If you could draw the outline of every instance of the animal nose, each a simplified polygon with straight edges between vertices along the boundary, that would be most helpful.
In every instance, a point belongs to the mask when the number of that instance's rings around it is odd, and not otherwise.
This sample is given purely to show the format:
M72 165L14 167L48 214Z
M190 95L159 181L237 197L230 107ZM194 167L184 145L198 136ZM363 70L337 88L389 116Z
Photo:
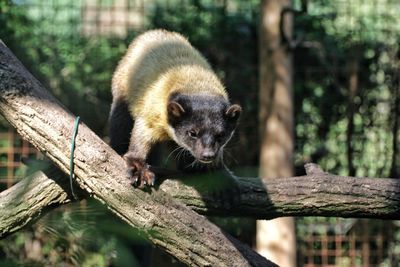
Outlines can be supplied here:
M203 151L202 155L202 159L206 161L210 161L214 159L215 157L215 152L211 150L207 149Z

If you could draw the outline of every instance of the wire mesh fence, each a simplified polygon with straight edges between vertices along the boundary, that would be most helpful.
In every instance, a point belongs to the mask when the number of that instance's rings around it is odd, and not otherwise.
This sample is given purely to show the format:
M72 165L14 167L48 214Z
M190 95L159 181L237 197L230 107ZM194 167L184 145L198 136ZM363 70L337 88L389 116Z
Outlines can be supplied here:
M399 259L398 254L395 248L395 240L394 235L398 226L393 221L359 219L351 219L334 218L327 220L321 219L318 221L303 223L299 221L297 228L303 237L299 241L299 261L301 266L308 267L337 266L398 266Z
M295 14L295 36L300 43L293 51L294 58L296 118L296 164L303 166L304 161L318 162L328 170L342 175L353 164L358 176L396 176L399 164L398 147L399 134L396 125L400 112L396 99L400 78L399 50L400 22L398 18L399 2L395 0L349 1L338 0L332 1L312 0L306 1L294 1L294 8L301 10L303 2L307 2L307 9ZM258 2L226 0L216 1L189 1L181 0L159 1L131 0L79 0L69 1L19 0L10 2L16 26L23 26L20 32L13 33L12 40L20 43L25 50L21 57L28 66L52 91L60 99L74 111L79 111L93 129L104 136L108 107L111 72L133 34L153 25L171 9L181 10L181 15L191 12L202 14L192 22L178 24L179 17L167 16L169 25L176 25L189 32L205 23L214 27L216 13L233 18L227 23L221 23L221 31L235 26L237 36L217 36L203 45L213 64L223 66L233 65L234 74L218 70L220 75L234 87L247 88L237 93L256 115L257 65L256 51L246 54L235 53L231 54L217 49L216 42L227 46L241 45L240 52L258 49L256 44ZM398 225L390 221L329 219L304 220L297 220L298 243L298 266L399 266ZM38 157L40 154L8 128L0 133L0 190L11 186L24 176L20 157ZM355 107L353 132L349 134L347 128L349 117L347 110L349 83L353 57L357 67L357 92L353 100ZM252 159L258 155L256 137L247 138L243 136L238 137L248 149ZM351 147L353 162L349 164L346 143L348 136L352 138ZM196 31L199 40L208 36L205 29ZM241 67L240 62L248 60L252 65L248 70ZM249 126L252 135L258 127L255 123ZM202 9L197 9L193 2L202 2ZM246 83L238 83L235 77L241 77ZM333 102L346 103L332 107ZM11 12L3 7L2 12ZM85 100L80 104L77 98Z
M37 150L28 142L24 140L12 129L0 131L0 141L1 145L0 150L0 190L3 190L12 186L18 181L23 178L25 174L25 170L24 166L21 162L21 158L41 158L41 153Z

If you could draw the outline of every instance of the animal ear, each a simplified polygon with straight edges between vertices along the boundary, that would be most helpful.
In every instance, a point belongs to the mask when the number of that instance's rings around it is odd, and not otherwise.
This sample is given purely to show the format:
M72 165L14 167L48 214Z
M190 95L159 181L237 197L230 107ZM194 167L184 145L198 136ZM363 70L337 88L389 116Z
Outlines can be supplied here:
M177 102L173 101L170 101L168 104L167 108L168 112L168 115L173 117L174 118L180 118L185 112L184 108Z
M242 110L241 106L237 105L238 104L234 104L230 106L225 113L225 116L229 119L233 120L237 120L239 117L242 111Z

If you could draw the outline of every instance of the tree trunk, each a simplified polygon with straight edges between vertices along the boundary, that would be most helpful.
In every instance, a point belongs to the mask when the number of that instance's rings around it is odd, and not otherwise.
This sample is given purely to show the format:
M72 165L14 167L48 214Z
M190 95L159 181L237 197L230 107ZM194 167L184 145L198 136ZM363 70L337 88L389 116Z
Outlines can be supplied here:
M146 192L131 187L129 181L125 176L125 165L123 159L118 155L85 125L81 122L76 139L76 147L74 157L74 171L76 183L91 196L96 198L106 205L111 211L133 227L137 228L154 244L158 246L184 263L193 266L274 266L274 265L211 223L204 217L199 215L180 203L174 200L167 194L160 190L151 189ZM0 112L17 130L21 136L29 141L49 158L65 173L69 172L70 150L72 131L74 123L74 116L65 110L58 102L22 65L2 42L0 42Z
M289 177L293 175L292 165L293 149L293 119L292 88L292 61L289 49L282 44L283 34L287 37L291 35L291 18L282 11L286 8L291 7L291 0L262 0L261 5L261 15L259 51L260 55L260 132L262 141L260 155L260 175L267 183L270 178L281 177ZM257 222L257 251L283 267L296 267L296 255L294 218L280 218L275 220Z
M392 145L393 149L391 162L390 175L393 178L398 177L399 173L399 157L400 151L399 147L400 133L399 129L400 125L400 74L399 76L400 70L400 64L398 63L395 69L397 71L397 75L393 84L394 96L393 106L392 111L392 118L393 122L392 131Z
M346 135L347 157L349 176L355 176L356 170L353 162L354 158L354 149L352 143L354 132L354 117L356 110L356 105L354 99L357 94L359 85L358 84L358 72L359 66L358 59L359 61L358 55L358 51L357 47L352 49L352 55L348 58L350 58L349 67L349 90L348 101L347 116L348 122Z

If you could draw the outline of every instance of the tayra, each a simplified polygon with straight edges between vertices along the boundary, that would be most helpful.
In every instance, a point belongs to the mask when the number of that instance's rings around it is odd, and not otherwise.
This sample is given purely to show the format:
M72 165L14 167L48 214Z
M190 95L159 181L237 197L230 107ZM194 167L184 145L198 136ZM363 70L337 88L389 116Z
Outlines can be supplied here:
M141 187L154 184L154 175L149 169L146 159L152 146L158 142L172 139L181 147L190 152L195 159L202 164L209 164L222 159L223 148L232 136L242 109L238 104L231 105L226 90L204 57L180 34L163 30L152 30L139 35L130 45L126 54L119 63L112 79L112 91L113 99L110 115L110 144L125 160L130 175L131 183L135 186Z

